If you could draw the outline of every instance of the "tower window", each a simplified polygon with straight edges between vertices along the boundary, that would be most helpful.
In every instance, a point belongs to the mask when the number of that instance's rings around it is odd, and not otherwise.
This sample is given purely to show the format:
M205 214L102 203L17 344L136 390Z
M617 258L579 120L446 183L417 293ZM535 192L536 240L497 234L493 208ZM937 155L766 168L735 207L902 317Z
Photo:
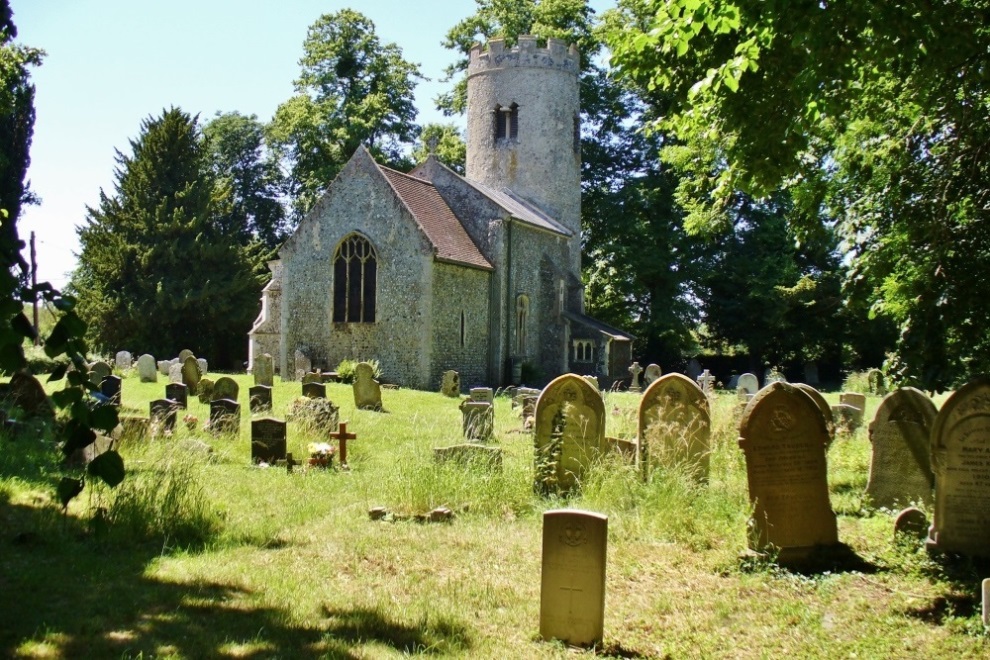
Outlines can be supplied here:
M351 235L341 241L336 250L333 261L334 276L333 291L333 321L337 323L375 323L377 276L377 260L374 248L366 238L358 235Z
M496 141L505 140L513 140L517 139L518 133L518 105L514 103L507 107L496 105L494 112L494 132Z

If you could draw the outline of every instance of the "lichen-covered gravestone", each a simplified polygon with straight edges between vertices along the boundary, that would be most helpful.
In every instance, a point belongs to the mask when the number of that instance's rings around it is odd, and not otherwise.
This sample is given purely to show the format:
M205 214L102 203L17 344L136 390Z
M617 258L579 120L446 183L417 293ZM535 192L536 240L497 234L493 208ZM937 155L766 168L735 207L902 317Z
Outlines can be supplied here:
M540 606L540 636L546 640L558 640L574 646L592 646L603 640L607 547L607 516L597 513L572 509L547 511L543 519L542 560Z
M137 364L138 376L140 382L157 382L158 372L155 358L149 354L144 354L138 357Z
M459 397L461 388L460 383L460 378L458 372L453 370L443 371L440 392L447 397Z
M935 478L935 508L927 545L930 549L990 558L990 378L982 377L969 382L950 396L937 414L932 433L932 460Z
M885 397L878 408L869 429L869 438L872 445L872 454L866 492L873 506L895 509L919 502L930 505L932 500L934 477L931 467L931 432L937 413L934 403L922 392L914 388L899 388Z
M277 461L286 459L286 425L284 421L272 418L263 418L251 421L251 453L252 461L256 463L263 462L271 464Z
M803 391L811 397L815 402L822 414L829 434L829 446L834 439L835 427L832 409L822 394L816 389L810 385L798 383L794 385Z
M698 480L707 481L709 472L711 424L708 400L701 388L682 374L670 373L654 381L647 389L640 403L638 433L643 473L646 479L655 466L680 467L687 470Z
M179 363L184 363L187 358L194 356L194 352L189 349L184 349L179 352L178 359Z
M382 410L381 388L378 382L374 378L374 369L369 363L361 362L355 366L355 379L352 387L355 401L355 407L359 409Z
M274 376L274 361L272 356L266 353L260 356L255 356L252 365L252 373L255 385L273 386Z
M823 417L814 401L798 388L777 381L760 391L748 405L741 422L739 444L745 455L750 500L754 508L752 520L753 532L749 542L752 549L760 552L777 550L780 563L801 562L816 546L837 544L838 540L836 517L830 505L827 478L826 451L828 436Z
M212 391L210 397L211 400L224 399L228 399L233 401L237 401L239 396L239 386L235 380L226 376L224 376L217 379L213 385Z
M655 363L651 363L646 368L643 374L644 381L648 386L661 377L662 373L661 367Z
M601 395L583 377L573 374L565 374L552 381L541 393L536 403L534 436L535 454L535 485L538 491L547 493L572 490L578 485L589 465L600 455L604 448L605 410Z
M302 396L310 398L318 398L323 399L327 398L326 387L322 382L311 381L302 383Z
M202 373L198 362L194 356L190 355L183 360L181 365L182 382L190 388L190 391L196 392L199 382L202 377Z
M168 373L169 381L173 383L181 383L185 384L183 381L183 366L177 362L169 366Z

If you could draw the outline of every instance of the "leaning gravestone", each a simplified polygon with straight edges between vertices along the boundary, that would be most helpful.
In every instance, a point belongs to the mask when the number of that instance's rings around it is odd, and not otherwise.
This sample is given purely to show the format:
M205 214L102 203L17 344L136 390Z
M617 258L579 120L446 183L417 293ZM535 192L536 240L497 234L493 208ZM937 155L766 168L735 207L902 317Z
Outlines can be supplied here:
M918 502L931 505L934 477L931 467L930 445L931 431L937 412L935 405L924 393L914 388L900 388L885 397L876 411L873 422L869 426L869 439L873 446L866 492L873 506L894 509Z
M117 368L123 370L131 368L133 363L133 355L127 351L119 351L115 356L115 364Z
M458 372L453 370L443 371L440 391L444 396L451 397L460 397L460 378Z
M151 401L149 405L150 412L149 416L153 425L158 425L164 432L172 433L175 429L177 418L178 402L165 398Z
M250 411L254 413L272 409L272 387L264 385L256 385L248 389Z
M651 363L646 368L643 374L644 380L647 386L651 384L659 378L661 377L662 373L661 367L655 363Z
M106 361L96 361L89 366L90 370L90 381L94 386L99 387L104 378L112 374L112 368Z
M602 396L585 379L574 374L565 374L550 382L537 399L535 410L535 487L541 492L548 493L571 490L578 486L587 468L602 453L604 446L605 412Z
M239 396L239 386L235 380L226 376L222 376L214 382L210 398L211 400L222 399L228 399L233 401L237 401Z
M182 382L188 386L192 392L196 392L199 382L203 375L200 369L198 362L194 356L190 355L184 359L181 365Z
M137 364L138 376L140 382L157 382L158 374L155 358L149 354L144 354L138 357Z
M110 375L103 378L100 384L100 392L109 399L109 404L120 407L121 403L121 389L122 379L114 375Z
M180 408L184 409L188 409L188 389L183 383L169 383L165 388L165 398L177 402Z
M981 377L971 381L950 396L937 414L932 431L932 460L935 477L935 507L927 544L929 549L990 558L990 377Z
M226 399L219 399L210 402L210 428L213 433L218 434L238 434L240 426L240 404L234 401Z
M812 398L821 412L825 421L829 436L829 447L834 439L835 427L832 408L822 394L816 389L810 385L799 383L794 385L803 391Z
M839 398L840 405L850 406L856 410L851 413L851 419L848 413L845 414L847 425L851 431L859 428L863 424L866 405L866 395L855 392L841 392Z
M286 425L284 421L272 418L254 419L251 424L251 460L256 463L261 462L272 464L279 460L286 460Z
M556 639L573 646L593 646L603 640L606 570L608 517L602 514L578 510L552 510L544 513L543 526L540 606L540 636L546 640Z
M261 385L271 387L274 381L274 364L273 357L266 353L260 356L256 356L252 364L252 373L255 385Z
M304 382L302 386L302 396L310 398L318 398L323 399L327 398L326 391L326 386L321 382L311 381L309 382Z
M680 373L670 373L656 380L645 392L639 406L639 443L644 477L648 478L654 466L661 465L669 467L680 466L701 481L707 481L709 472L711 424L708 399L700 387Z
M378 382L374 378L374 369L369 363L361 362L355 366L355 379L352 387L355 401L355 407L359 409L382 410L381 388Z
M836 517L830 505L827 478L826 451L828 436L823 417L814 401L800 389L778 381L761 390L748 405L741 420L739 445L745 456L750 499L753 506L751 548L760 552L778 550L780 563L801 562L816 546L837 544L838 540Z

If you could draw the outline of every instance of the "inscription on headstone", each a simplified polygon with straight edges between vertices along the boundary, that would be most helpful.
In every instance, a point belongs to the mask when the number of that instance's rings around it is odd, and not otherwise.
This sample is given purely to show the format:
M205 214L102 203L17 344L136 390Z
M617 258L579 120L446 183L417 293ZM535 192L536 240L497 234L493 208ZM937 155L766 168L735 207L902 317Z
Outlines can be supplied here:
M580 482L586 469L600 454L604 446L605 410L601 395L583 378L574 374L564 374L548 384L536 401L534 442L535 450L535 486L540 492L566 491L575 488Z
M934 477L931 467L931 431L937 412L935 405L924 393L914 388L901 388L887 395L880 404L869 428L869 437L873 448L866 491L873 506L894 509L917 502L932 504Z
M707 482L709 470L711 424L708 400L701 388L680 373L670 373L653 382L644 394L639 406L639 443L644 477L648 477L653 467L659 465L670 467L679 466L687 470L698 480Z

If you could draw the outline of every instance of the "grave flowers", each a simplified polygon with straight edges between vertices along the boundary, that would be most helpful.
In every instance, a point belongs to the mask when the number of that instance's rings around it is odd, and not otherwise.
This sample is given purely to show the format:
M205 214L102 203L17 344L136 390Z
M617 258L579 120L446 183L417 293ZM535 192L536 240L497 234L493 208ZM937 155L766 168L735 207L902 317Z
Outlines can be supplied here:
M336 451L334 447L328 443L322 442L317 443L309 443L308 448L309 456L309 465L326 469L332 465L332 461Z

